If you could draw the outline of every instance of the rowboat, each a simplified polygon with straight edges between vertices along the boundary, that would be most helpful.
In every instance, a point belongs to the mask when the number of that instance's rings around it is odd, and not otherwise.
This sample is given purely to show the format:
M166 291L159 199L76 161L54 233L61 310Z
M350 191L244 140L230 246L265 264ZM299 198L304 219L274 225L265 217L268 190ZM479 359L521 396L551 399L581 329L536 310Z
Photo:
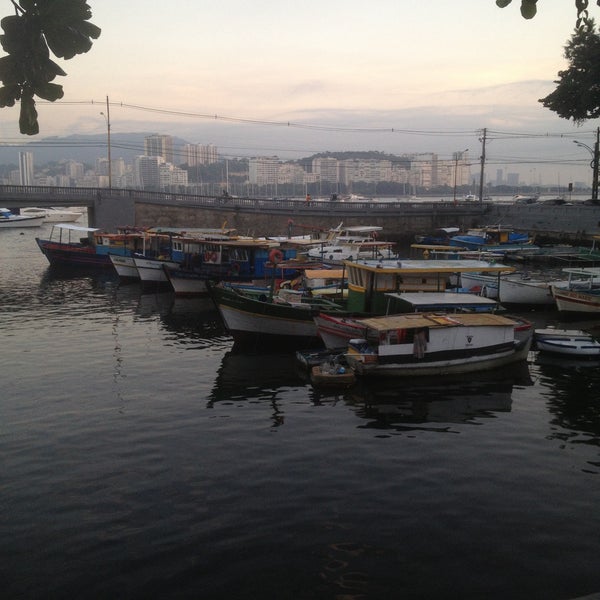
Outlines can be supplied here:
M535 348L541 352L546 352L554 354L562 355L573 358L600 358L600 342L590 334L580 330L572 330L548 328L546 329L536 329L534 333L534 338Z

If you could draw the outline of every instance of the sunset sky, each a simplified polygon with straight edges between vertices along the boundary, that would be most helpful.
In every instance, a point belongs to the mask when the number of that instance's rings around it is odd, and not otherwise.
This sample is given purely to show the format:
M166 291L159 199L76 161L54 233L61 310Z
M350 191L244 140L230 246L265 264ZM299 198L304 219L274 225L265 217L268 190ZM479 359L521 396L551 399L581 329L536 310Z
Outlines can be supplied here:
M285 158L329 150L380 150L394 153L435 151L442 159L467 148L476 160L481 152L480 133L484 127L491 130L488 155L509 170L529 158L542 159L542 163L520 168L529 178L552 177L553 168L563 180L587 174L589 158L572 140L593 144L597 122L591 121L578 128L547 110L537 100L553 90L558 71L566 66L562 49L574 30L576 15L574 0L540 0L537 17L527 22L520 16L518 0L503 10L496 7L494 0L380 0L370 3L347 0L266 1L230 0L218 3L195 0L127 0L88 0L94 14L91 21L103 29L91 52L61 63L68 76L55 80L64 86L65 99L54 104L39 104L41 136L105 132L104 103L109 96L112 132L145 131L177 135L195 143L213 143L229 155L278 155ZM0 110L0 134L3 142L32 141L18 133L18 108ZM519 137L514 134L539 134L541 138Z

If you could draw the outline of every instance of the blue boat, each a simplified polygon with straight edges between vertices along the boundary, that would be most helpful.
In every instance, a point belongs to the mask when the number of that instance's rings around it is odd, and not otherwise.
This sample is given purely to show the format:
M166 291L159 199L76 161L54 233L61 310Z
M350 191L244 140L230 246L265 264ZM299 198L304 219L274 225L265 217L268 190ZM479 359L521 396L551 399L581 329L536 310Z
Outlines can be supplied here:
M503 253L520 250L536 248L532 243L533 241L527 233L516 232L511 228L496 226L484 227L469 230L465 234L453 236L450 240L450 246L461 247L468 250L501 252Z

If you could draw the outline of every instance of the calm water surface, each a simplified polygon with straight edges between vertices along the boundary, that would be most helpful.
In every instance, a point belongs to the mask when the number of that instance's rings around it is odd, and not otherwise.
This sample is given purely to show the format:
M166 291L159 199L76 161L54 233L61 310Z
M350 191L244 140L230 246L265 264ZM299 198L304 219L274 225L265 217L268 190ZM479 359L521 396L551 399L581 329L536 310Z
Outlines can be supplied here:
M136 285L122 286L113 278L53 274L35 244L34 236L49 233L49 225L38 230L0 230L0 363L3 385L0 397L0 578L3 598L158 598L247 599L524 598L567 599L600 591L600 379L598 367L540 362L533 352L524 368L463 381L358 386L341 394L316 392L289 355L237 353L208 300L176 300L169 294L142 294ZM557 319L553 312L529 315L540 325Z

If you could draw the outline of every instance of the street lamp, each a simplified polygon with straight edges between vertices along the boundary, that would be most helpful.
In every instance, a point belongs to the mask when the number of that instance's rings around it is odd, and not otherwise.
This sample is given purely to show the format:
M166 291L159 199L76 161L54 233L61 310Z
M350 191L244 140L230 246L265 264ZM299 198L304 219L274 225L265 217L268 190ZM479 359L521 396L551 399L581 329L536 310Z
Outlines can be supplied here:
M106 113L102 112L100 114L104 116L106 120L107 126L107 139L108 161L108 185L110 191L112 188L112 174L111 151L111 140L110 136L111 126L110 120L109 99L107 95L106 100Z
M572 141L578 146L584 148L589 151L592 158L590 165L593 169L592 190L592 201L598 201L598 179L599 173L600 151L600 128L597 129L596 141L593 149L588 145L575 140Z
M455 205L456 203L457 181L457 176L458 164L459 156L462 158L467 151L468 153L468 149L466 149L461 152L455 152L455 156L454 179L454 184L453 188L454 194L453 201Z

